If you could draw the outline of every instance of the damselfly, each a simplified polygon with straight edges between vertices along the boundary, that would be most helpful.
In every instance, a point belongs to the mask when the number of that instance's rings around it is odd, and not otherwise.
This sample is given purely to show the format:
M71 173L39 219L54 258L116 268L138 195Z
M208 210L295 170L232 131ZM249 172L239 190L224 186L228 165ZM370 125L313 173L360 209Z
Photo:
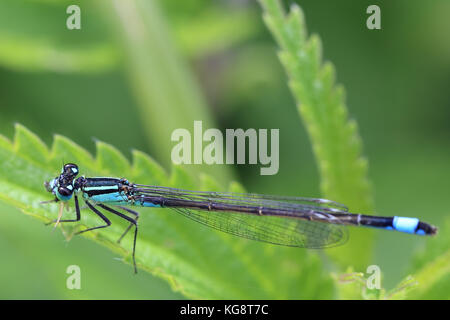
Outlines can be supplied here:
M139 213L125 206L170 208L184 216L207 226L241 237L280 245L307 248L327 248L343 244L349 238L345 225L372 227L422 235L435 235L437 228L416 218L404 217L386 217L349 213L346 206L330 200L315 198L287 197L266 195L192 191L166 187L135 184L123 178L96 177L92 178L82 176L77 178L79 171L77 164L65 164L59 176L45 184L46 189L56 197L51 202L67 202L74 196L76 219L61 220L63 211L61 207L55 226L61 222L78 222L81 216L78 196L80 193L88 208L106 223L77 232L81 233L110 226L110 220L104 215L105 211L116 215L130 223L118 241L119 243L133 226L135 227L132 255L135 273L137 271L135 255Z

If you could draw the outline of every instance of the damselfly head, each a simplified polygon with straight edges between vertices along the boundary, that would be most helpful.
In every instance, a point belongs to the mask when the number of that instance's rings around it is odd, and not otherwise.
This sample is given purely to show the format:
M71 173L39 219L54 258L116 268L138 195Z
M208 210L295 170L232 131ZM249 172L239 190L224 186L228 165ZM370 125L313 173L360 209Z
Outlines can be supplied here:
M69 163L63 166L60 175L54 179L50 181L43 183L47 191L53 193L57 199L62 201L66 201L70 200L72 196L74 191L74 187L73 185L75 177L78 175L79 172L77 164Z

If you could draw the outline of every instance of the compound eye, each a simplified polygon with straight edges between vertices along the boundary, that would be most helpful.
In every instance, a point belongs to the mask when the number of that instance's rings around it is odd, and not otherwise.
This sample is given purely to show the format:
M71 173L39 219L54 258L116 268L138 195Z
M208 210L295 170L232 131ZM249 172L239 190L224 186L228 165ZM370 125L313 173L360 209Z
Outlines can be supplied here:
M79 172L78 166L75 164L69 163L65 165L64 164L63 172L67 174L72 176L76 176Z
M72 188L68 187L61 187L57 189L59 190L58 191L61 196L69 196L71 195L73 191Z

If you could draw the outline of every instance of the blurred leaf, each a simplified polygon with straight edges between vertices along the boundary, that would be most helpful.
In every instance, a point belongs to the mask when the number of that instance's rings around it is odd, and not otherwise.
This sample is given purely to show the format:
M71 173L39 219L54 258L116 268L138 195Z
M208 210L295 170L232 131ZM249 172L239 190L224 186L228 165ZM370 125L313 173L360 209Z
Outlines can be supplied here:
M66 19L70 16L66 12L66 8L73 3L69 1L46 1L42 2L26 0L2 0L0 4L0 64L9 68L22 71L42 71L82 73L89 72L101 72L115 67L119 59L118 51L108 39L108 34L104 29L98 15L88 1L78 1L81 11L81 30L68 30L66 26Z
M245 188L239 183L234 181L230 183L229 190L228 190L229 192L240 193L246 193L246 192Z
M94 45L84 48L80 47L74 48L58 48L47 39L39 39L16 36L12 36L0 33L0 63L7 67L20 71L42 71L65 72L97 72L104 71L109 69L117 64L118 57L112 46L105 44Z
M408 276L403 280L393 289L383 297L384 299L397 300L402 300L406 298L411 291L419 286L419 283L412 276Z
M180 45L182 50L191 56L196 57L213 53L218 51L222 51L247 40L256 34L258 30L258 16L251 11L240 8L237 10L228 10L224 11L221 7L212 6L208 10L204 10L193 19L190 15L189 19L177 19L174 26L176 40ZM195 34L195 37L191 36Z
M342 299L349 300L349 299L356 300L378 300L386 298L386 290L382 287L378 289L376 288L370 289L367 282L372 280L363 273L357 272L353 272L353 268L348 268L346 273L340 274L338 276L334 276L339 284L337 287L338 292L338 296ZM406 285L399 286L399 292L405 290ZM380 281L381 284L384 281Z
M296 100L299 112L309 133L321 177L321 188L324 197L344 203L352 210L367 212L372 210L372 202L367 174L367 160L361 156L361 141L357 131L357 126L355 121L348 118L342 86L335 86L335 72L332 63L322 64L322 50L319 38L313 35L308 39L302 10L296 5L292 5L289 15L285 15L279 0L259 0L264 10L264 20L280 47L279 57L289 77L289 85ZM350 244L332 252L332 255L337 262L353 261L358 268L362 268L369 262L372 252L373 237L370 230L353 230Z
M421 269L414 274L413 278L421 285L414 289L408 297L410 299L439 299L450 300L450 249L446 251L446 252L432 260Z
M335 280L340 284L337 287L338 292L338 296L342 299L349 300L356 300L363 299L362 293L365 288L365 283L364 274L355 272L354 273L352 269L348 269L346 273L344 274L335 275Z
M317 299L333 298L334 281L324 270L318 256L306 250L271 245L242 239L206 228L174 213L174 211L148 208L140 221L140 230L137 248L137 262L140 270L145 270L168 281L173 289L191 298L276 299L302 298ZM85 176L113 176L128 173L127 177L132 181L147 182L171 180L169 186L199 188L198 182L180 167L174 167L171 178L167 179L162 169L147 156L137 151L133 152L133 166L113 147L102 142L97 142L97 158L93 157L86 151L65 137L56 136L51 151L36 136L21 125L16 125L16 133L13 143L0 135L0 199L20 209L25 213L42 221L49 222L55 218L58 205L43 205L39 203L52 197L41 184L56 176L63 162L76 162ZM107 247L130 264L131 260L132 237L127 237L120 246L116 242L126 225L122 220L111 217L113 224L107 229L83 234L83 236ZM82 226L98 226L98 218L82 209ZM64 224L59 226L68 239L79 224ZM204 176L202 180L205 187L220 188L212 178ZM75 211L71 210L66 216L73 216ZM232 189L240 189L235 183Z
M443 229L442 227L437 236L427 242L426 247L421 254L417 255L414 261L411 274L405 281L412 279L417 285L413 287L405 293L398 294L395 288L391 294L392 298L423 299L441 299L446 300L450 299L450 220L446 219ZM402 285L401 283L397 288Z
M179 54L172 38L170 29L159 8L157 1L152 0L146 1L134 0L132 1L104 1L98 2L100 9L107 14L111 28L116 31L118 45L123 51L128 78L139 108L143 125L147 133L148 139L155 151L155 156L165 167L171 163L171 145L160 141L171 141L171 137L174 130L182 128L192 130L195 120L202 120L203 129L213 127L213 120L204 98L194 77L190 72L186 63ZM231 170L226 166L218 166L196 165L185 168L197 175L201 170L214 175L219 181L224 182L229 180Z

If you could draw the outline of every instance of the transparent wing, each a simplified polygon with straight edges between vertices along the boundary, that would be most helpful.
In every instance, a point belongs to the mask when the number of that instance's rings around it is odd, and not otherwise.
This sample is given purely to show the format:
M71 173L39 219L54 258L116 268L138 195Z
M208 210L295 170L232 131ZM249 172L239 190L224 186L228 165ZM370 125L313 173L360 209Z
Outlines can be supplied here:
M344 244L348 238L348 233L345 225L304 220L292 218L272 216L263 216L221 211L209 211L181 208L169 208L184 216L209 227L237 236L245 238L274 244L306 248L328 248Z
M348 212L348 208L344 205L334 201L318 198L294 197L256 194L248 193L230 193L193 191L166 187L139 185L135 184L134 187L136 194L156 197L159 196L170 199L182 199L201 202L212 202L217 203L270 208L277 208L289 211L302 211L309 210L333 213L343 213Z
M280 245L310 248L326 248L343 244L348 238L347 230L342 221L342 216L349 215L346 206L330 200L315 198L293 197L252 194L226 193L216 192L199 192L173 188L141 185L134 185L134 193L137 199L161 204L197 222L218 230L241 237Z

